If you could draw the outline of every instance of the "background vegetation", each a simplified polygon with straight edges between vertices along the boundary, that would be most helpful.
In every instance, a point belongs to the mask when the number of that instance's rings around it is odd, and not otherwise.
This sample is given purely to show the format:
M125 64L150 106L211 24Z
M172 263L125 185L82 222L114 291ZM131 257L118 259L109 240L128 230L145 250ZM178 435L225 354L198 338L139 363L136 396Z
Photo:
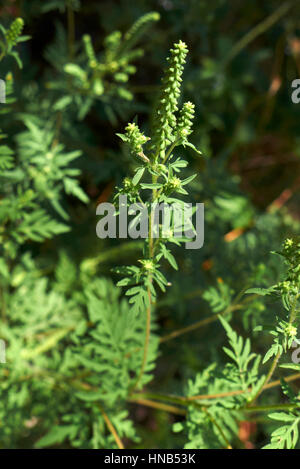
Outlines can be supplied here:
M255 354L264 357L273 342L272 335L256 330L259 325L279 327L286 318L281 302L256 290L245 295L247 288L278 286L286 276L284 261L269 251L279 251L285 238L293 239L299 232L300 151L298 126L300 107L291 102L291 82L300 75L299 1L154 0L124 1L30 0L1 1L0 77L6 80L8 103L0 105L0 275L1 313L0 338L5 339L7 364L0 364L0 447L7 448L55 447L68 448L156 448L209 447L260 448L269 443L271 432L279 426L269 415L269 405L296 411L300 366L292 372L278 366L259 395L256 410L239 411L242 404L227 394L241 389L240 382L234 381L223 346L235 340L227 323L243 338L250 338ZM180 102L193 101L196 115L190 140L202 153L201 157L187 146L176 153L190 163L183 175L198 174L190 185L190 202L205 202L205 245L198 251L172 247L179 268L175 272L167 262L161 265L170 286L156 298L149 355L143 388L133 394L127 393L141 366L146 317L133 314L118 283L115 266L135 264L141 255L141 241L99 240L95 233L97 203L111 200L125 177L131 178L138 163L116 135L138 115L138 126L148 135L167 54L173 43L182 39L189 47ZM298 413L286 413L284 431L292 435L283 447L297 447ZM289 286L277 288L288 310L293 294ZM297 250L284 255L295 270L299 260ZM282 363L291 362L291 342L283 347ZM210 416L205 409L212 398L189 399L197 395L215 396ZM284 337L289 341L296 333L285 330ZM260 371L267 376L269 364L264 364ZM224 408L236 408L236 413L224 412ZM223 329L218 314L227 320ZM289 377L280 387L279 379Z

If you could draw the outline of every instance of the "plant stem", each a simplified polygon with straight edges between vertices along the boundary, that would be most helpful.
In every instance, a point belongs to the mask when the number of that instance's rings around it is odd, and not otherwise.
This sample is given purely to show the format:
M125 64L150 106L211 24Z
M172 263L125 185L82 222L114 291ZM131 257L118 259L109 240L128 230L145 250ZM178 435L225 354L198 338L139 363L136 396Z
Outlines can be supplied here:
M177 404L185 406L189 405L198 404L195 406L199 408L199 404L194 401L208 400L215 399L237 395L243 394L247 392L251 393L251 387L247 390L235 390L216 394L198 395L188 397L159 394L150 392L148 393L138 393L131 396L131 399L138 400L142 398L149 399L155 399L167 402L171 402ZM280 380L276 380L263 386L263 391L276 387L280 385ZM300 379L300 373L296 373L291 375L284 378L286 382L291 382ZM247 406L247 410L253 409Z
M241 309L245 303L249 302L252 299L258 295L252 295L248 297L240 304L236 304L240 299L246 289L243 289L236 297L232 304L226 308L223 312L215 314L207 318L203 319L183 328L178 329L164 336L160 339L160 343L168 341L178 337L184 334L195 330L213 322L217 321L220 315L222 316L228 313L228 312L232 312Z
M235 390L226 392L206 395L199 395L187 397L150 393L139 392L130 396L127 401L175 413L180 414L186 413L187 412L183 409L159 402L153 401L153 399L176 404L186 407L190 405L199 408L204 406L194 401L198 400L200 401L232 396L246 393L246 390ZM82 376L78 376L77 378L70 381L75 388L93 391L98 389L85 382L78 380L86 375L86 371ZM264 409L269 410L271 406L258 406L256 407L252 406L241 409L244 411L259 411ZM281 385L280 380L276 380L264 386L263 390L267 390ZM37 373L28 375L21 378L23 380L27 380L40 375L47 377L44 372L44 370L41 370ZM296 373L284 378L286 382L291 382L300 379L300 373ZM60 373L55 373L55 377L61 384L63 376ZM287 405L290 404L279 404L275 407ZM53 375L53 370L50 374ZM248 392L251 392L250 387Z
M144 374L145 369L147 362L149 346L150 337L151 329L151 312L152 304L151 285L152 281L151 274L150 272L148 279L148 283L147 290L148 300L149 304L146 311L146 325L145 338L142 363L138 377L133 387L131 392L133 392L139 385L141 381ZM154 255L154 250L155 252L153 241L152 233L153 215L152 210L150 210L149 219L149 230L148 234L149 250L149 259L153 261ZM154 202L156 198L156 192L155 188L152 192L152 202ZM157 180L157 177L152 176L152 181L154 184Z
M263 384L255 395L251 400L249 404L248 403L249 406L253 403L255 402L262 392L265 385L266 386L268 384L277 366L281 354L280 350L276 355L273 361L272 362L271 366L263 383Z
M208 417L212 423L218 430L222 437L225 442L226 445L226 449L232 449L232 447L230 444L230 443L226 437L221 427L215 419L213 418L205 407L202 408L203 411Z
M186 415L187 411L178 407L172 406L158 402L147 399L133 399L134 398L130 399L130 402L154 408L160 410L168 412L179 415Z
M263 390L271 389L272 388L280 385L281 383L281 381L279 380L275 380L265 385L264 386ZM300 378L300 373L296 373L294 374L284 378L285 381L287 382L291 382L296 380Z
M168 412L177 415L187 415L187 410L178 407L172 406L147 399L130 399L129 402ZM265 412L273 410L285 410L289 409L298 408L297 404L274 404L276 405L262 406L258 406L246 407L240 410L250 412ZM249 416L246 421L250 421L252 420ZM258 420L256 416L253 420L257 422Z
M235 396L238 395L242 394L248 391L243 390L232 390L234 391L230 391L213 394L207 395L201 395L191 396L187 398L189 401L204 400L217 399L225 397ZM251 389L247 390L251 393Z
M180 336L184 334L195 330L213 322L217 321L220 315L222 315L222 316L231 311L235 311L241 309L243 305L239 305L233 306L233 305L229 308L228 308L221 313L216 314L202 320L196 322L184 328L178 329L167 335L162 337L160 340L161 343L171 340Z
M142 363L138 377L133 387L131 392L132 392L137 388L141 381L144 374L145 369L147 361L149 345L151 328L151 295L150 288L149 286L147 290L149 301L149 305L146 312L146 326L145 339L143 353L143 358Z
M113 425L108 416L105 412L102 406L98 405L98 407L100 410L102 414L106 424L109 430L113 436L117 445L119 449L124 449L124 446Z
M179 138L176 138L172 145L169 148L163 159L162 164L165 164L167 161L172 152L176 146L179 140Z
M299 404L293 404L289 403L285 404L280 404L268 405L245 407L240 410L246 411L257 412L266 412L276 410L288 410L299 409L300 405L300 401Z
M192 405L197 408L201 408L201 405L195 402L188 402L188 398L180 396L168 395L152 393L146 393L139 393L132 395L130 399L139 400L141 399L139 398L148 399L156 399L161 401L166 402L172 403L185 406Z
M217 320L218 319L218 315L217 314L207 318L206 318L195 323L180 329L174 331L160 338L160 343L166 342L170 340L174 339L184 334L195 330L199 328Z

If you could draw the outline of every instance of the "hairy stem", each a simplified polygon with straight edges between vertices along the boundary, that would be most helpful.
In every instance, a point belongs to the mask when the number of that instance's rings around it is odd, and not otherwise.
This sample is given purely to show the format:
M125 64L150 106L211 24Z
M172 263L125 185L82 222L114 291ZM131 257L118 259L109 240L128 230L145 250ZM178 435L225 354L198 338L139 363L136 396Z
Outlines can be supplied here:
M150 285L152 281L151 274L149 274L147 290L148 299L149 305L146 311L146 326L144 346L142 363L138 377L132 389L132 392L138 387L141 381L144 374L147 362L149 346L151 329L151 318L152 298ZM153 221L152 216L153 218L152 210L150 210L149 219L149 231L148 235L149 249L148 255L150 260L153 260L154 256L154 251L155 251L152 234L152 227ZM152 190L152 202L154 202L156 198L156 190ZM152 178L153 183L155 183L157 178L154 175Z
M148 356L149 343L150 339L151 325L151 295L150 288L149 286L147 290L149 301L149 305L146 312L146 326L145 339L143 353L143 358L142 363L138 377L133 387L131 392L133 392L139 385L143 377L146 365Z
M282 404L266 405L256 406L246 407L241 410L247 411L256 412L267 412L277 410L290 410L299 409L300 405L300 401L299 404L294 404L290 403Z

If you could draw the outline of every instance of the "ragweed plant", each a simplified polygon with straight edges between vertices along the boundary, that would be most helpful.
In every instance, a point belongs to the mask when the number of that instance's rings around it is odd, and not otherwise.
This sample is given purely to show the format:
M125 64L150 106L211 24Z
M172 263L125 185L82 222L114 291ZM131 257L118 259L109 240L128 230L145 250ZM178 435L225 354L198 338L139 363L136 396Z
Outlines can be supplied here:
M231 360L222 371L215 362L188 384L188 417L185 424L176 423L173 430L179 432L186 429L189 439L188 448L232 448L237 443L238 423L247 419L247 415L258 412L267 412L270 419L283 422L282 426L274 430L271 435L271 442L263 447L269 449L292 449L297 445L299 434L300 412L299 396L291 388L286 380L282 377L280 381L283 393L287 399L285 404L258 405L257 400L265 390L274 387L270 381L278 366L287 369L300 370L299 365L289 362L280 364L280 360L287 352L291 353L291 347L297 335L300 316L300 244L298 240L287 239L278 253L285 261L287 265L287 270L285 279L268 288L250 288L245 293L257 296L271 296L275 299L280 299L284 309L281 315L274 318L274 324L259 326L255 329L269 331L274 341L270 348L266 352L262 361L260 354L252 352L249 337L245 340L236 333L221 314L219 318L226 331L229 340L230 348L224 346L224 352ZM262 367L272 359L266 374Z
M161 94L153 116L155 125L152 131L152 138L144 135L136 122L129 123L125 129L125 134L117 134L129 147L131 155L142 164L136 168L135 173L131 180L126 178L116 197L117 198L122 194L127 194L129 202L138 202L148 211L148 237L145 242L143 258L138 260L137 265L119 268L115 270L124 277L117 284L128 287L126 295L130 297L129 302L134 309L136 315L145 315L146 329L142 363L133 386L133 390L141 387L146 383L145 371L147 366L151 327L151 312L155 303L158 288L165 293L168 282L161 270L161 261L165 259L174 269L178 268L174 257L167 245L174 243L179 245L184 241L174 236L175 225L166 233L160 232L155 240L153 233L153 225L154 221L151 206L162 203L170 204L175 203L182 204L182 200L177 198L179 194L188 195L184 187L195 178L196 174L184 179L179 178L181 170L187 166L187 162L179 157L175 157L174 148L188 145L194 147L188 140L191 130L194 113L194 105L190 102L184 103L179 111L179 100L183 69L188 51L186 44L180 41L173 46L167 59L168 65L163 78ZM137 216L135 222L139 222Z
M29 415L30 395L35 396L38 416L33 425L41 426L42 438L34 444L39 447L48 446L68 440L75 447L101 447L114 446L123 447L122 438L138 439L126 408L135 391L151 380L157 356L158 341L151 315L156 297L156 288L166 291L168 281L160 270L160 264L163 259L168 260L172 267L177 268L176 260L167 246L167 241L179 244L184 241L172 236L153 238L150 230L144 249L144 256L134 265L117 270L126 274L118 285L131 286L126 292L130 302L120 298L120 290L104 279L93 279L82 263L78 278L76 268L64 253L55 271L55 280L43 278L43 269L36 265L30 253L20 254L20 248L27 242L40 242L69 228L52 217L54 211L67 221L68 215L61 202L62 190L86 202L87 198L77 183L78 170L68 167L69 163L79 156L78 152L66 153L49 126L41 130L36 119L31 120L28 114L22 116L28 130L17 134L15 149L16 153L6 147L7 158L2 160L3 197L0 202L2 253L0 266L1 278L1 335L8 344L7 361L1 368L2 380L0 414L6 425L0 428L2 445L14 445L21 438L27 425L24 413ZM123 138L129 145L133 157L140 162L133 177L126 180L116 197L124 192L129 195L129 200L141 201L148 208L147 195L150 191L152 202L174 202L176 194L187 195L184 187L195 177L179 178L181 169L187 166L187 162L173 155L173 150L180 145L189 145L188 138L191 128L194 109L191 103L184 104L176 117L182 69L187 51L186 45L180 41L171 51L170 66L167 70L157 114L168 119L168 145L161 150L161 136L156 146L139 129L136 123L128 124ZM53 413L41 403L55 386ZM21 389L17 402L11 392L12 387ZM65 374L69 377L63 386L58 383ZM169 109L169 100L173 100L173 107ZM48 376L49 380L40 380L41 376ZM71 346L61 348L64 342ZM156 127L152 135L159 134ZM26 301L22 301L22 295L26 295ZM24 382L21 377L28 375Z
M273 337L273 343L264 356L263 363L268 362L272 359L269 370L261 386L253 398L251 402L256 400L265 386L267 386L278 365L283 368L300 370L299 365L289 362L280 364L280 361L286 351L291 353L291 348L295 340L297 342L298 329L300 321L300 246L299 239L286 239L281 250L277 253L282 257L287 265L287 272L284 280L266 290L257 290L257 294L268 295L273 295L281 298L282 304L284 308L284 313L280 316L276 317L276 322L275 327L263 326L262 329L268 330ZM288 400L286 406L286 410L283 405L284 412L276 412L268 415L271 419L283 422L283 425L276 429L271 436L271 443L264 448L272 449L295 448L299 437L299 425L300 421L299 396L297 396L283 379L282 382L282 389Z
M7 29L2 25L0 25L0 31L2 34L2 38L0 38L0 61L6 56L11 56L15 59L18 64L21 69L22 67L22 63L17 52L14 50L14 46L15 46L19 43L27 40L29 36L22 36L21 34L24 26L24 22L22 18L16 18L10 25Z

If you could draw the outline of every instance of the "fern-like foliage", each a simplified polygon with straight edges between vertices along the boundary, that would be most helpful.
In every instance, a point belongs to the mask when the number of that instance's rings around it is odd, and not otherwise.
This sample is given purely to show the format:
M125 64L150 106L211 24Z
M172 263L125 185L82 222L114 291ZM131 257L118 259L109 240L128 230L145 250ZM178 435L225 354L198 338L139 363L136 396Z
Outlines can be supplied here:
M189 440L185 448L228 448L235 443L238 429L238 423L243 419L243 411L264 381L265 377L259 375L260 356L251 351L250 339L245 340L234 331L226 320L220 316L220 320L227 334L230 347L224 347L224 351L230 359L223 370L218 370L214 363L196 377L195 381L189 380L187 394L193 400L193 396L202 395L201 402L192 401L189 410L186 425L175 424L174 431L186 430Z

